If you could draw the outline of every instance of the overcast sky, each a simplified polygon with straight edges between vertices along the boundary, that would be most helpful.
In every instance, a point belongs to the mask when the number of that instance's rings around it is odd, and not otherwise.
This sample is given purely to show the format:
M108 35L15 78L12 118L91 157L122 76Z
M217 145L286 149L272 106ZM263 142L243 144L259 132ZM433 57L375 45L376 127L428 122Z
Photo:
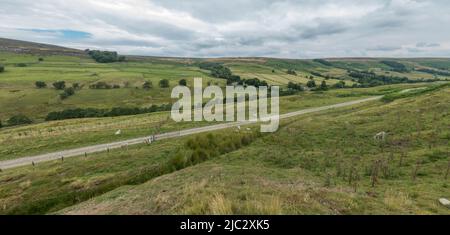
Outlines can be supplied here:
M114 50L124 54L197 57L248 56L283 57L290 58L349 57L383 56L392 57L423 57L427 56L450 57L450 2L446 0L340 0L336 1L324 0L187 0L43 0L36 1L22 0L0 0L0 37L56 44L82 49L88 48Z

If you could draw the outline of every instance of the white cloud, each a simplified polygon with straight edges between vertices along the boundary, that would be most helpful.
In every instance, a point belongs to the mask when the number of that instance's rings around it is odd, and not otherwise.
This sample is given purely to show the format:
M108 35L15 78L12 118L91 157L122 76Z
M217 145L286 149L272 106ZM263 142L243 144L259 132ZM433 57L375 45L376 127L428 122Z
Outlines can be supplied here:
M450 38L450 30L442 30L442 26L450 23L450 4L442 0L431 1L413 0L381 0L371 1L345 0L338 1L314 0L285 0L281 1L263 0L238 0L232 1L210 0L120 0L86 0L70 1L44 0L31 2L24 0L2 0L0 11L0 36L40 42L52 43L80 48L94 48L114 50L127 54L161 55L166 56L269 56L299 58L312 57L387 56L448 56L450 51L446 45ZM72 38L49 32L56 32L66 30L85 32L92 36L83 38ZM22 29L39 29L45 31L35 32L25 31Z

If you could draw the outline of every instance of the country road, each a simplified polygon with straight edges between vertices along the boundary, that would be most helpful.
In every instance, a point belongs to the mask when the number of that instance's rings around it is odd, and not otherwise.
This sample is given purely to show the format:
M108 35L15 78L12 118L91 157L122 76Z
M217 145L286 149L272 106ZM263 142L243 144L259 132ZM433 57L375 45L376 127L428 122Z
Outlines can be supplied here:
M80 156L87 154L95 153L125 147L132 145L141 144L147 141L151 138L155 140L161 140L174 138L218 130L251 124L256 122L245 121L247 122L233 122L214 125L178 131L170 132L153 136L148 136L121 141L73 149L50 153L34 156L24 157L12 160L0 161L0 169L7 169L49 161L65 158ZM369 98L325 106L301 110L280 115L280 119L284 119L296 116L337 108L348 106L381 99L383 96L377 96Z

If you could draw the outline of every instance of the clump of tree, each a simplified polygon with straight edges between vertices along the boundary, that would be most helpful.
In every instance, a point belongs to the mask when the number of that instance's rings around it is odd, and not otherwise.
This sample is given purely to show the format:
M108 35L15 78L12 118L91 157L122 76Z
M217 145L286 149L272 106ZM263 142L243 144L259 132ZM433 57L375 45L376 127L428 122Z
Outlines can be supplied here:
M63 90L66 86L66 85L65 81L58 81L56 82L55 82L52 84L55 89L58 90Z
M330 62L326 60L322 59L314 59L313 61L321 64L327 66L332 66L334 65Z
M96 62L101 63L106 63L121 62L125 61L126 58L123 56L118 55L118 53L116 52L111 51L107 51L91 50L87 49L86 51Z
M296 71L292 69L288 69L287 72L287 74L297 76L297 75Z
M416 69L416 71L417 71L430 74L434 75L449 76L450 76L450 72L428 69L422 68L424 69Z
M48 114L45 120L47 121L60 120L79 118L109 117L123 116L128 115L133 115L149 113L165 111L171 111L171 104L163 104L161 105L152 105L151 107L145 108L121 107L117 107L110 109L83 108L67 109L62 111L52 112Z
M353 78L357 80L357 81L360 85L360 87L371 87L375 86L392 84L409 83L426 82L437 81L435 80L411 80L406 77L388 76L383 75L379 75L373 72L367 71L348 71L348 75Z
M159 81L159 86L162 88L168 88L170 84L168 79L163 79Z
M303 91L304 89L304 88L300 83L296 83L290 82L288 84L288 89L296 91Z
M382 60L384 61L380 61L380 63L384 64L390 67L392 71L403 73L404 72L408 72L408 68L403 64L395 61Z
M254 86L257 87L264 86L268 87L268 85L266 81L259 80L258 78L254 78L252 79L245 79L240 81L239 84L242 85Z
M317 86L314 80L312 79L308 81L306 85L307 85L308 88L313 88L317 87Z
M153 88L153 85L151 81L145 81L143 85L142 86L143 89L148 90Z
M4 72L5 70L5 69L4 65L1 65L0 63L0 73Z
M45 82L41 81L36 81L35 84L36 88L41 89L42 88L46 88L47 86L47 84Z
M32 120L26 116L22 114L18 114L20 115L15 115L10 118L7 120L7 124L10 126L14 126L27 124L31 124L32 122Z
M218 78L225 79L227 80L227 84L239 83L241 80L240 76L234 75L232 73L230 69L226 67L219 63L209 62L199 64L200 69L208 70L211 72L211 76Z
M75 89L72 87L68 87L70 88L65 88L63 92L60 94L60 98L63 100L69 98L69 97L74 95L75 93Z
M344 81L340 81L336 83L331 87L338 89L347 87L346 86L346 83Z
M328 90L328 85L327 85L325 80L324 79L321 83L321 84L318 89L319 90L323 91Z

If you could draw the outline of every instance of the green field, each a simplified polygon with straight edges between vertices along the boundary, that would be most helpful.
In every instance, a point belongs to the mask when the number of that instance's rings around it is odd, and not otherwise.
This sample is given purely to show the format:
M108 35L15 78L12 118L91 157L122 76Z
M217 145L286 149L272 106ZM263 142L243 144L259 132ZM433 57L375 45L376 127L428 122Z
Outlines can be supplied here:
M142 144L105 152L0 171L0 214L450 214L450 210L439 204L438 199L450 196L450 112L450 89L445 81L450 77L438 75L450 70L450 59L417 59L355 58L319 60L297 60L262 58L227 58L205 59L144 57L128 56L126 62L100 64L96 62L81 51L16 42L20 45L29 47L32 53L16 53L0 51L0 63L6 67L0 75L0 119L3 125L0 129L0 161L168 132L213 124L205 122L191 122L177 123L170 119L169 111L126 116L72 119L56 121L45 121L46 114L71 108L110 109L116 107L144 107L172 103L170 92L180 79L186 79L190 88L195 77L202 77L204 84L216 84L224 88L227 80L213 77L210 72L199 68L199 63L212 62L221 64L243 79L257 78L287 90L288 83L301 83L304 87L312 76L318 85L324 80L330 88L326 90L307 90L280 97L280 112L285 113L313 107L318 107L376 96L385 96L382 100L285 119L276 133L262 134L256 125L249 130L235 128L156 142L149 145ZM367 73L371 76L385 76L406 77L409 82L362 88L349 88L360 85L357 79L349 75L353 71ZM51 84L57 81L65 81L67 86L79 83L74 95L64 99L60 99L61 90L55 90ZM32 120L31 124L8 126L7 119L21 113ZM92 89L88 87L98 82L121 86L116 89ZM383 131L388 133L385 141L375 141L373 136ZM169 88L162 88L157 85L162 78L170 81ZM405 71L397 70L387 61L403 64ZM34 86L36 81L45 81L48 87L39 89ZM344 80L347 87L338 89L330 86ZM153 88L143 89L142 84L151 80ZM437 78L438 82L411 82ZM295 70L296 75L287 74L287 70ZM121 130L121 135L115 135L116 130Z

